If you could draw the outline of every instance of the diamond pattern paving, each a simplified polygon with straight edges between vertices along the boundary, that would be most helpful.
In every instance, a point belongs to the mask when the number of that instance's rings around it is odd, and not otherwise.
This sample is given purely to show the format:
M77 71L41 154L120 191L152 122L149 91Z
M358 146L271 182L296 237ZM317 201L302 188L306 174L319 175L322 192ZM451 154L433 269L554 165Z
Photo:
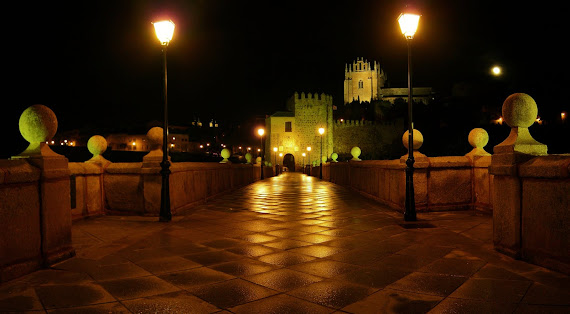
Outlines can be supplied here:
M402 214L340 186L296 173L285 173L217 197L166 223L159 223L155 217L121 217L107 216L74 222L73 237L77 256L46 269L0 285L0 312L110 313L332 313L336 311L346 313L484 313L543 312L570 313L570 277L504 256L492 250L492 220L490 216L472 211L418 214L418 224L429 224L430 228L404 228Z

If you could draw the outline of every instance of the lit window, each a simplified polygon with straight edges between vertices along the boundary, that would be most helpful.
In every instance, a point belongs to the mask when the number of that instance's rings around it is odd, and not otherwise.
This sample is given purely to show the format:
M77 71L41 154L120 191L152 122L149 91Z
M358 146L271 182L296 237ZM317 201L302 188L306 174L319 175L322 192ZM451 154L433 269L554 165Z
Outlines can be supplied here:
M292 132L292 122L285 122L285 132Z

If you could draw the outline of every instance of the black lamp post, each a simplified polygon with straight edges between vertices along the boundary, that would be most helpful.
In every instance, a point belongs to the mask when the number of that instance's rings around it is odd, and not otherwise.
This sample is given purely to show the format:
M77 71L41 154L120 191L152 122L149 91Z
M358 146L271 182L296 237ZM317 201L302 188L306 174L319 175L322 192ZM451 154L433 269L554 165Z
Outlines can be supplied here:
M263 136L265 131L263 128L259 128L258 130L258 134L260 137L260 150L261 156L260 173L261 171L260 179L263 180L264 178L263 170L264 166L264 149Z
M172 21L162 21L153 23L155 28L155 32L162 46L163 62L163 80L164 112L163 139L163 158L161 164L162 185L161 188L161 204L159 216L159 221L164 222L169 222L172 218L170 206L169 180L170 170L170 163L168 159L168 113L167 90L167 48L169 43L172 38L175 25Z
M401 30L407 41L408 55L408 134L408 157L406 161L406 193L404 219L406 221L417 221L416 215L414 194L413 177L414 168L413 165L415 161L413 154L413 126L412 103L413 99L412 94L412 74L411 51L411 42L417 29L420 16L416 14L408 13L402 13L398 19Z
M318 129L319 135L320 133L321 140L320 157L320 171L319 178L322 179L322 171L323 165L322 160L323 154L322 156L323 148L323 135L325 131L325 129L321 127L321 128Z

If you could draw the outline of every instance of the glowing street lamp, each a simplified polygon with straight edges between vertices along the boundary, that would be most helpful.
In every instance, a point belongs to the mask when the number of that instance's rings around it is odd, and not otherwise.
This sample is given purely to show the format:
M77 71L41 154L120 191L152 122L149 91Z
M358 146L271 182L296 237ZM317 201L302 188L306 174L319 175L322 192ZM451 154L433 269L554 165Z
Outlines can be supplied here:
M161 188L161 204L159 217L159 221L163 222L167 222L171 221L170 198L169 187L170 163L168 160L168 113L167 90L167 48L173 36L175 24L169 20L167 21L161 21L153 23L156 35L162 47L163 57L163 86L164 108L163 142L163 158L161 164L162 185Z
M323 134L325 133L325 129L321 127L321 128L318 129L318 131L321 136L321 140L320 157L320 174L319 176L321 180L322 178L322 167L323 169L322 161L323 143Z
M496 76L500 76L502 74L502 70L501 67L497 66L493 66L495 67L492 67L491 71L492 75Z
M260 136L261 147L258 151L260 152L261 156L261 161L260 170L261 174L260 177L262 181L264 179L263 170L264 160L264 156L263 151L264 153L263 146L263 136L265 132L266 131L262 128L259 128L257 131L259 136Z
M399 16L398 20L402 33L407 41L408 55L408 131L409 135L408 144L408 158L406 161L406 193L404 219L406 221L416 221L416 215L414 194L413 177L414 168L413 167L414 162L413 151L413 126L412 103L413 99L412 94L412 81L411 42L417 30L420 15L411 13L403 13Z

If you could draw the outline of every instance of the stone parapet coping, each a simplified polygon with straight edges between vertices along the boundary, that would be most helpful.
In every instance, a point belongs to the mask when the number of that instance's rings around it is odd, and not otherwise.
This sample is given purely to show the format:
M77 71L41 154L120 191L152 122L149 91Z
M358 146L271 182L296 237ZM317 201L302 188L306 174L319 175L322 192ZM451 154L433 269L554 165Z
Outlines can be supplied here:
M570 178L570 154L565 154L561 155L556 155L540 156L524 163L519 166L519 176L523 177L546 178Z
M104 169L101 167L95 164L90 163L86 163L72 162L73 163L69 163L69 171L70 169L72 175L99 175L103 173Z

